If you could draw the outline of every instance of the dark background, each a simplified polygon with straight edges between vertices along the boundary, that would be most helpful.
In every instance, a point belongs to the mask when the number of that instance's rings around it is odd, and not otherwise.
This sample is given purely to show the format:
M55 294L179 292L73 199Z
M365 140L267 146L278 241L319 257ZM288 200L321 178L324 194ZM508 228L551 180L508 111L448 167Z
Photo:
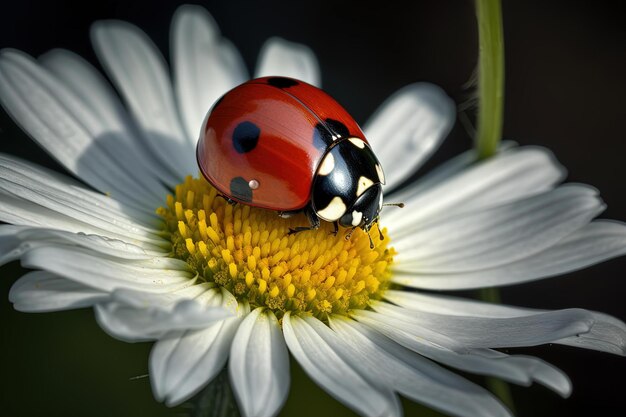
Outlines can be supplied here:
M548 146L571 172L568 180L591 184L599 188L609 207L602 217L626 220L625 126L626 115L626 17L619 2L593 1L503 1L506 58L506 96L504 137L522 143ZM309 45L319 57L324 87L362 124L383 100L403 85L424 80L440 85L460 104L472 96L465 86L476 65L477 47L474 11L472 1L416 1L405 4L388 1L371 5L325 1L300 3L269 1L257 2L205 2L226 36L238 46L252 73L260 45L273 34ZM129 379L146 374L150 344L127 344L114 340L99 329L90 310L43 314L16 313L6 299L10 286L23 272L15 262L0 269L0 385L0 416L179 416L184 408L169 409L153 401L147 378ZM144 29L168 57L169 21L179 1L90 2L4 1L0 7L0 47L15 47L36 56L54 47L68 48L96 62L87 38L90 22L104 18L126 19ZM538 355L566 371L574 382L574 394L566 401L539 385L528 388L512 387L518 416L623 415L626 358L555 345L515 351ZM626 320L626 259L622 258L559 278L503 289L503 300L508 303L543 308L579 307L600 310ZM304 378L294 377L291 395L282 415L314 416L348 413ZM19 130L0 109L0 151L15 154L61 170ZM472 141L459 123L427 168L469 147ZM424 409L406 402L405 415L426 415Z

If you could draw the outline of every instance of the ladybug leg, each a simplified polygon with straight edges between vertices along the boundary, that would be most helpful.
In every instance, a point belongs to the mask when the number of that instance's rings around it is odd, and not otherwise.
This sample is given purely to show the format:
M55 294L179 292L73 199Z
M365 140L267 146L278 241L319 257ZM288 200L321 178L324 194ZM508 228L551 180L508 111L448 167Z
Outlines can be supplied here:
M384 240L384 236L380 227L379 221L378 217L375 221L376 226L379 233L379 236L380 240Z
M293 217L295 215L301 211L279 211L278 214L279 217L286 219Z
M221 194L217 194L216 197L219 197L224 199L229 205L233 206L237 204L237 202L231 199L226 196Z
M353 233L356 229L358 227L352 227L344 237L344 238L346 241L350 240L351 237Z
M304 211L307 218L309 220L310 226L299 226L294 228L290 228L288 234L292 234L308 230L315 230L319 228L320 224L320 220L309 205Z
M334 231L332 232L333 236L337 236L339 229L338 221L333 221Z

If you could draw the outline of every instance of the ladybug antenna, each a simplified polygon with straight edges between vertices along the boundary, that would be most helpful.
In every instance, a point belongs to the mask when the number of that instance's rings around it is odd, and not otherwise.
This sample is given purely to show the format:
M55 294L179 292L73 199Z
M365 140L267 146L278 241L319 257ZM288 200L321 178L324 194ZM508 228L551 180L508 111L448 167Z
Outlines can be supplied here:
M400 208L404 208L405 204L403 203L384 203L383 206L395 206Z

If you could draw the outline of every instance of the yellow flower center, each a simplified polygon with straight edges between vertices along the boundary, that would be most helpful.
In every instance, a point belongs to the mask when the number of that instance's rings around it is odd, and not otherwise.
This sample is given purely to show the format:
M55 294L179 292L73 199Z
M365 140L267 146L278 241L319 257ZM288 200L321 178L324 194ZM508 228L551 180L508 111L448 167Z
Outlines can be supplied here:
M377 232L372 233L373 250L368 235L362 230L356 228L348 240L343 227L335 237L332 224L323 221L319 229L289 234L290 228L309 225L306 217L302 214L286 219L279 217L275 211L260 209L240 204L230 206L204 178L196 179L189 176L175 189L175 196L167 195L167 205L156 212L165 219L166 229L171 239L173 256L185 260L196 273L201 281L211 282L228 290L240 301L248 301L252 308L263 306L272 310L280 318L287 311L298 313L306 312L324 320L329 313L345 314L349 309L365 309L370 299L378 299L389 285L390 267L395 251L388 246L389 238L381 240Z

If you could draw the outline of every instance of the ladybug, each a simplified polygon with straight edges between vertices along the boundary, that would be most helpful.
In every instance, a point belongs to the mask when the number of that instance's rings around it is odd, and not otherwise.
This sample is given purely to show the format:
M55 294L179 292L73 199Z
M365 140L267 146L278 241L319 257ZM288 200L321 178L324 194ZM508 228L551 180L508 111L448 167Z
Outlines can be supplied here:
M197 146L197 160L202 174L231 204L238 203L278 211L284 218L303 210L311 225L290 229L292 233L304 230L317 229L321 220L334 223L336 234L340 225L353 230L359 226L367 232L378 219L383 203L382 186L385 182L383 170L360 128L348 112L324 91L302 81L290 78L273 76L253 79L234 88L218 99L205 118Z

